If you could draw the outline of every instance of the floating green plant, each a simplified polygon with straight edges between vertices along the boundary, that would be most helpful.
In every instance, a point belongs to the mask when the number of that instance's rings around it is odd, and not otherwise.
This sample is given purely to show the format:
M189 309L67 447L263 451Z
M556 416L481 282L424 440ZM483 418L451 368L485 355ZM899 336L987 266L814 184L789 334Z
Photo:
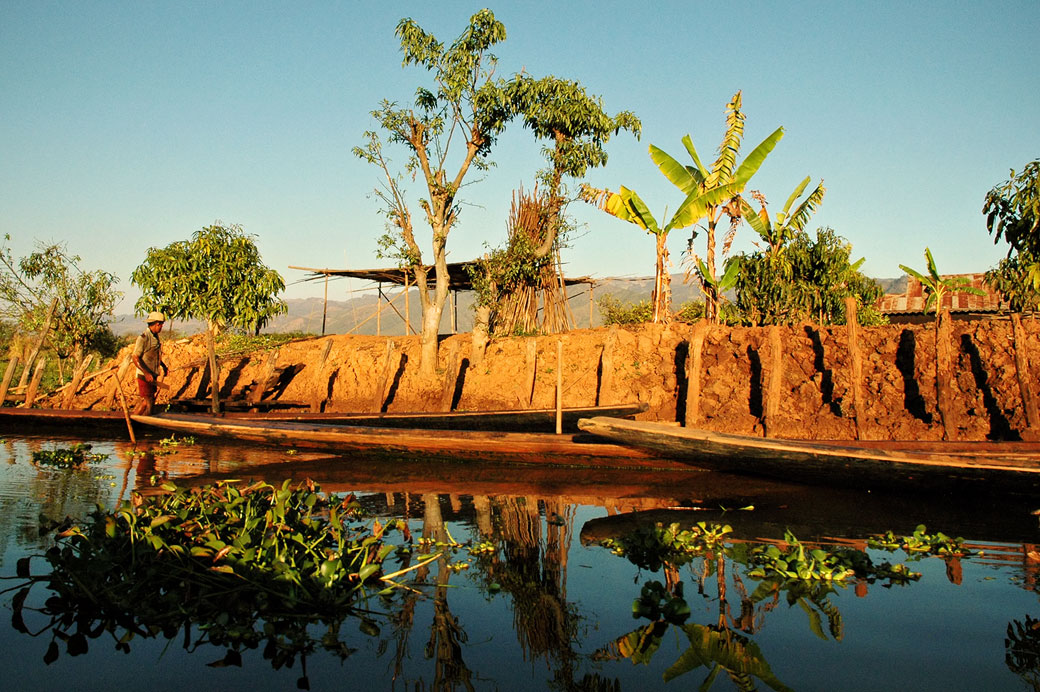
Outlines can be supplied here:
M240 663L243 650L263 647L263 654L277 669L318 648L346 656L353 650L341 640L341 626L350 618L358 619L360 631L377 636L379 614L368 606L370 598L393 599L402 576L426 563L420 562L389 572L383 566L399 547L386 541L389 531L400 531L404 544L412 540L405 521L365 524L355 497L325 496L315 484L271 486L262 482L243 487L233 481L194 490L162 485L167 494L150 497L135 494L114 511L95 510L82 525L67 521L43 528L56 531L55 545L43 555L18 560L12 622L16 630L34 636L50 633L51 641L43 660L49 664L59 656L62 645L70 656L87 652L88 641L108 633L117 650L128 651L134 637L184 637L185 648L194 649L206 644L226 648L223 664ZM29 607L26 602L32 588L38 585L50 592L40 606ZM32 560L45 560L47 569L33 575ZM324 624L324 633L311 634L311 624Z
M39 465L45 465L66 468L72 468L77 467L85 463L96 462L108 458L107 454L91 453L92 446L85 443L76 443L70 447L47 450L33 451L32 456L32 463Z
M916 558L927 555L962 557L970 554L970 550L964 547L964 539L960 537L952 538L941 532L928 535L926 526L922 524L917 526L912 535L908 536L897 537L890 531L870 537L868 541L868 547L891 552L898 549L902 549L910 556Z

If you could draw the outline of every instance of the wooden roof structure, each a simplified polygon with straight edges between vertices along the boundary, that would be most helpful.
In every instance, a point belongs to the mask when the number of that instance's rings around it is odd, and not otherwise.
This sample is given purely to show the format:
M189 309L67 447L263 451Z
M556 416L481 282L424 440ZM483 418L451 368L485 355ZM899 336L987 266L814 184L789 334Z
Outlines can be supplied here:
M379 283L387 283L402 286L414 285L411 274L407 269L398 268L368 269L336 269L289 266L290 269L310 272L302 281L322 280L332 277L347 277ZM449 291L466 291L473 290L468 268L477 265L477 261L448 263ZM587 276L574 278L564 278L565 285L594 284L595 280ZM430 278L431 284L435 279L435 274L431 267Z

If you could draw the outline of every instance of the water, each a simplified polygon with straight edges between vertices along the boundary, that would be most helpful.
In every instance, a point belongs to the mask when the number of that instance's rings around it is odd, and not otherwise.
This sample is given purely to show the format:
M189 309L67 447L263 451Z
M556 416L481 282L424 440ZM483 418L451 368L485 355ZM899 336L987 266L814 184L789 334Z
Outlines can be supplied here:
M7 617L0 625L0 667L5 690L97 689L296 689L304 676L311 689L606 690L683 689L704 685L716 690L741 689L749 678L731 677L725 669L750 671L757 689L832 690L1017 690L1040 689L1040 634L1029 618L1037 618L1037 521L1028 502L884 495L826 490L704 473L551 470L517 466L388 462L222 444L162 445L153 438L133 447L106 439L87 440L106 460L77 469L57 469L31 464L32 451L70 445L73 439L8 436L0 448L0 576L13 577L19 557L44 552L52 539L38 534L39 517L83 517L97 504L110 508L155 476L183 483L231 478L312 478L333 493L354 492L377 517L405 517L414 535L448 536L463 545L491 544L491 552L477 558L460 548L455 560L470 565L456 572L435 561L415 593L398 594L390 604L370 603L378 633L363 632L359 621L347 621L338 636L353 652L343 660L322 648L277 669L257 650L245 651L240 665L222 665L224 648L185 649L183 631L172 639L135 637L123 654L107 634L89 641L88 652L44 663L51 633L32 636L16 631ZM789 528L802 542L864 549L865 537L888 530L908 536L917 524L967 539L973 555L951 563L935 557L909 562L903 551L865 550L874 563L904 562L922 577L905 585L851 584L814 600L786 590L756 601L751 598L759 584L738 562L697 557L672 569L643 568L599 545L655 520L690 525L702 521L731 524L730 547L759 539L778 541ZM681 593L691 612L684 622L633 617L633 603L653 581L667 594ZM1024 643L1009 657L1008 625ZM36 587L26 603L40 605L48 595ZM46 623L26 615L30 631ZM13 591L0 598L9 615ZM311 627L311 635L320 642L321 627Z

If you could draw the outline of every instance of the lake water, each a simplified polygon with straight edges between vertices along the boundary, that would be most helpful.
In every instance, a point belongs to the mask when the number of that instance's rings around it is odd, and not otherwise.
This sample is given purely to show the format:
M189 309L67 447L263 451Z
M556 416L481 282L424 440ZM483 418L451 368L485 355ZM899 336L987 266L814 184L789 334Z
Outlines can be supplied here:
M405 519L412 532L458 543L455 559L431 563L414 591L369 603L374 628L347 621L337 636L352 652L344 658L322 645L278 669L257 650L245 651L240 665L222 665L223 647L185 648L185 635L133 638L124 654L107 634L90 640L88 652L72 657L63 646L57 660L45 665L51 633L21 634L11 623L13 590L0 597L6 616L0 626L0 685L9 690L213 689L292 690L304 681L311 689L502 690L790 689L795 690L1040 690L1040 608L1037 593L1040 533L1030 500L903 496L862 491L835 491L706 473L555 470L488 464L390 462L211 443L164 445L154 438L132 446L107 439L84 440L106 459L70 470L32 464L32 451L69 446L71 439L7 435L0 447L0 574L4 590L13 588L17 559L46 551L53 538L39 535L39 516L83 518L97 504L109 509L157 476L183 484L231 478L314 479L329 493L354 493L375 517ZM730 550L782 541L788 528L804 545L864 553L875 564L904 563L921 578L901 584L881 577L815 591L789 587L763 596L746 563L717 553L659 565L602 546L657 522L730 524L725 546ZM922 558L866 547L866 538L889 530L906 537L922 522L929 532L963 537L972 554L960 559ZM672 602L679 595L689 608L686 619L646 611L647 604ZM25 605L39 607L49 595L36 586ZM25 625L34 633L48 622L29 613ZM633 615L636 600L645 606L641 618ZM315 642L321 643L321 628L312 628Z

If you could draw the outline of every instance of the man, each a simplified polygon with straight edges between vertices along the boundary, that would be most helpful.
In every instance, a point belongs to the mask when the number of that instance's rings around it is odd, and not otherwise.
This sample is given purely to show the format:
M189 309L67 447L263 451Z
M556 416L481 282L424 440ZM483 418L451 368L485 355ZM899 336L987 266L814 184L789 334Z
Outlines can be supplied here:
M134 410L135 415L151 415L154 408L157 389L158 373L161 368L164 376L168 373L168 369L161 357L161 346L159 335L166 319L162 312L154 311L147 316L147 330L138 336L134 348L132 359L137 369L137 383L140 400Z

